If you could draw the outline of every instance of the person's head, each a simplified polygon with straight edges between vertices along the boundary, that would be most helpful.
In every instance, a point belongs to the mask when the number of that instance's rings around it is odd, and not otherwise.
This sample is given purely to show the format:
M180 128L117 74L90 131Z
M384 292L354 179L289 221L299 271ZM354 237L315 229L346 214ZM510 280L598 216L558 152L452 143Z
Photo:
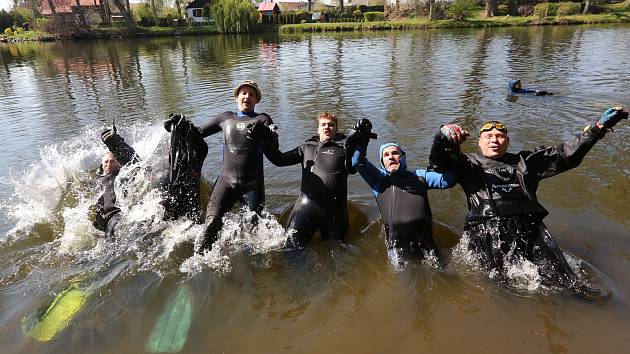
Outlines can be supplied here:
M108 175L117 173L120 169L121 165L114 155L110 152L107 152L102 158L102 165L103 173L104 175Z
M244 112L253 112L256 104L261 100L262 96L261 92L256 83L252 80L245 80L235 87L233 91L233 95L235 98L238 106L238 110Z
M320 112L317 116L318 127L317 131L319 136L320 141L325 142L335 137L337 133L338 129L337 122L337 117L333 114L329 112Z
M482 154L486 157L493 159L499 159L505 154L508 148L509 142L507 127L504 123L493 120L494 121L489 121L483 124L479 131L479 146Z
M394 143L387 143L380 146L380 158L382 167L391 174L396 172L402 169L406 169L405 153L398 144Z

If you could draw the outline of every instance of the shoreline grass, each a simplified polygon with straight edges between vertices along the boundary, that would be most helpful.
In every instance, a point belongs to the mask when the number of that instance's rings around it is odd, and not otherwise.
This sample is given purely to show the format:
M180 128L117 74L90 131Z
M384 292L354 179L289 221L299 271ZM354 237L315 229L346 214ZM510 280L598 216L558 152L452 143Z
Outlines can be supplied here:
M430 21L426 18L405 19L370 22L309 23L281 25L259 25L259 32L276 32L284 34L292 34L322 32L414 30L415 29L450 28L475 28L521 26L564 25L630 23L630 8L623 3L606 5L606 12L596 14L565 16L554 16L542 18L534 16L523 17L519 16L498 16L490 18L471 18L461 21L452 19ZM153 37L183 35L208 35L221 34L215 26L159 27L137 27L137 32L129 33L126 27L113 27L94 27L90 31L70 36L64 36L38 31L27 31L17 34L10 35L0 34L0 42L45 41L64 39L87 39Z

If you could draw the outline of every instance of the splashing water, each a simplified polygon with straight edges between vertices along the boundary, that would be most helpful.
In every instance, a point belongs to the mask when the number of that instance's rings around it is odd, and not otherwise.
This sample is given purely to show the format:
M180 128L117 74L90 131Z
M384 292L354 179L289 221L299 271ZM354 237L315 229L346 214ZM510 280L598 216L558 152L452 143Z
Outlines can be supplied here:
M227 213L223 219L224 225L210 251L206 251L201 254L196 254L184 262L180 268L181 272L196 274L204 268L208 267L220 273L230 272L231 268L231 259L233 255L245 251L251 254L263 254L282 249L285 245L287 240L287 234L275 217L265 211L260 215L244 207L239 214Z

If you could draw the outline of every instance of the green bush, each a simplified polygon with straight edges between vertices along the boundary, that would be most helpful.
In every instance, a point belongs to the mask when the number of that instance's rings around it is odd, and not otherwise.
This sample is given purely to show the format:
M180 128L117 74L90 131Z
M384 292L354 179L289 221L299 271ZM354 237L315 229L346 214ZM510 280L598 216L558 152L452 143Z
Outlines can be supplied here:
M471 16L475 10L475 4L473 0L455 0L449 7L448 9L453 18L459 21L465 20Z
M23 25L21 24L25 22L25 19L19 12L13 11L8 12L4 10L0 10L0 30L10 27L16 24L19 25Z
M560 16L566 16L577 15L581 13L581 5L580 3L568 2L560 2L559 4L558 2L557 15Z
M370 22L383 21L384 19L384 12L365 12L364 14L364 18L366 22Z
M14 33L13 29L10 27L5 29L4 30L4 34L7 35L13 35Z
M534 8L534 15L540 18L542 18L550 16L555 16L557 15L558 5L557 3L538 3Z
M363 18L363 12L361 10L357 9L352 12L352 15L356 18Z
M251 32L255 30L258 20L258 12L250 0L220 0L212 5L211 9L217 28L220 33L242 33Z

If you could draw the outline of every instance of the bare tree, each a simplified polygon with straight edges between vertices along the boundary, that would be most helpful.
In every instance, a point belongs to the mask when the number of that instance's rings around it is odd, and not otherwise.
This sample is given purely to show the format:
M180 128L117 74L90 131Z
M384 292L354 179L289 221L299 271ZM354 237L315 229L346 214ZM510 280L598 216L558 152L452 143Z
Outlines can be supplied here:
M177 11L178 20L182 19L181 10L180 0L175 0L176 7Z
M136 25L134 20L129 9L129 4L128 0L112 0L115 6L116 6L123 17L129 31L134 33L136 29ZM49 0L47 1L51 1L53 0Z
M497 12L497 1L495 0L485 0L485 17L493 17Z
M53 0L47 0L47 2L51 11L51 14L53 18L56 18L57 16L56 8Z
M79 27L84 29L88 29L89 25L85 16L83 7L81 6L80 1L81 0L75 0L75 4L76 4L74 12L78 15Z
M590 0L585 0L585 3L583 11L583 15L585 15L589 12L590 8Z
M339 0L338 12L342 13L344 10L344 6L343 1L345 0Z

